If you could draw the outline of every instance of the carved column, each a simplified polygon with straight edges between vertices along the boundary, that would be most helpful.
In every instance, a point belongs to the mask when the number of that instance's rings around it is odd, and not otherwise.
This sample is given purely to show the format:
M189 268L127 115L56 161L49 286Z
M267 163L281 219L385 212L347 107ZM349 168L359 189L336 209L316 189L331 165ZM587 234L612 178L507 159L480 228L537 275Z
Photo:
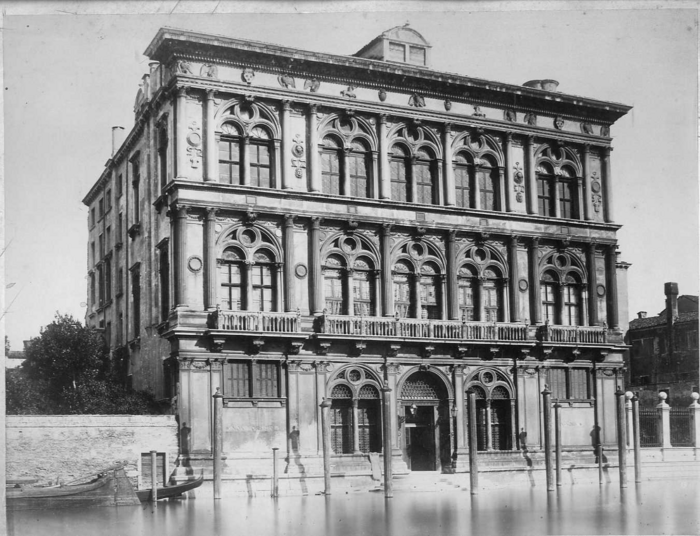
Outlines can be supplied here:
M519 322L519 302L518 298L519 294L519 290L518 285L519 281L517 253L518 243L518 236L513 235L509 239L508 258L509 270L510 310L510 322Z
M358 399L354 398L352 401L352 419L353 441L353 454L360 454L359 435L359 422Z
M497 321L509 322L511 317L510 309L509 290L508 283L510 279L506 278L502 282L498 283L502 286L503 305L502 303L503 310L502 319Z
M242 154L241 165L242 169L241 180L241 184L246 186L250 185L250 137L246 135L242 137Z
M613 210L613 193L611 171L611 165L610 158L612 149L609 147L604 148L603 161L603 202L605 222L609 223L614 221Z
M414 305L415 309L413 312L413 318L420 319L422 318L422 311L421 288L421 277L420 273L414 273L409 277L411 277L412 291L414 293L415 301Z
M577 205L578 209L577 211L576 218L580 220L584 220L583 205L584 205L583 184L583 180L581 177L577 177L576 182L577 180L577 189L576 187L577 195Z
M183 205L179 205L170 210L174 212L173 227L173 234L175 237L174 250L173 254L175 263L174 276L175 282L174 286L175 302L176 307L186 307L186 284L185 279L187 267L187 243L186 236L188 207Z
M415 166L418 158L415 154L407 160L408 164L408 169L406 170L407 176L406 178L409 184L409 191L410 195L407 201L414 203L418 202L417 201L417 184L415 170Z
M353 284L353 280L354 270L351 268L347 268L344 275L345 277L345 286L347 294L346 307L347 305L347 312L344 314L350 315L354 315L354 305Z
M453 378L455 395L456 421L455 425L457 454L457 458L459 461L460 454L465 455L468 447L467 443L465 421L466 423L464 392L464 365L455 365L453 368Z
M618 298L617 293L616 264L616 245L611 245L607 248L606 255L606 267L607 291L606 291L608 311L608 325L614 329L619 329L619 323L617 302Z
M310 181L309 188L311 192L321 192L321 178L319 166L318 141L317 122L317 106L312 104L309 107L307 115L308 141L307 156Z
M209 207L206 211L204 226L204 269L205 291L204 301L205 309L210 310L215 309L217 302L217 283L216 278L217 266L216 243L216 218L217 210Z
M321 287L323 283L321 273L320 244L320 223L322 219L318 217L311 218L310 238L310 274L311 294L312 298L311 303L311 310L312 314L321 314L324 307L321 299L322 295Z
M294 279L294 223L295 215L291 214L284 215L283 243L284 251L284 310L288 312L292 312L296 310L295 290Z
M286 288L283 281L283 271L284 263L275 263L274 268L274 279L276 287L276 290L274 294L274 311L278 312L282 312L284 309L282 288Z
M478 210L481 209L480 184L480 178L479 174L483 172L479 170L479 165L475 162L474 169L473 194L473 208Z
M258 309L253 309L253 279L252 274L254 263L254 261L246 261L242 264L243 274L242 272L243 285L245 285L245 295L242 301L244 310L249 311L257 311Z
M506 187L505 182L505 171L503 167L499 167L498 170L499 174L498 191L499 198L498 207L498 211L504 211L510 207L510 193L505 191Z
M218 155L215 128L215 122L214 118L215 114L215 90L207 90L205 101L205 137L204 141L206 153L205 154L205 171L204 178L205 182L216 182L218 178Z
M562 195L561 187L562 186L556 176L556 174L552 180L553 182L551 191L552 191L554 198L554 216L560 219L561 215L561 206L560 199Z
M530 295L531 317L531 324L542 324L540 293L539 262L539 238L536 237L531 240L529 251L530 273Z
M587 251L587 268L588 290L588 315L590 326L598 326L598 309L597 286L596 253L595 243L589 243Z
M455 241L456 231L450 230L447 234L446 244L447 262L447 292L448 318L451 320L459 320L458 269L456 255L456 246Z
M382 274L382 311L384 316L393 316L394 314L392 271L391 246L391 224L383 224L380 230L381 234L381 250L382 254L381 258Z
M373 150L371 153L372 162L371 177L371 187L370 198L377 199L379 198L379 175L378 152Z
M342 152L342 156L339 164L340 170L341 190L341 194L345 196L351 196L350 172L348 162L348 157L351 150L350 148L345 148Z
M438 158L435 165L436 181L436 190L433 197L432 203L439 205L445 205L445 195L443 168L444 161Z
M592 191L591 186L590 153L590 144L584 144L583 149L583 169L584 189L583 198L584 200L582 206L583 218L587 221L593 221L593 211L591 195Z
M178 178L187 178L187 161L186 138L187 133L186 118L186 99L187 91L185 87L179 87L176 91L175 107L176 125L176 173Z
M290 101L284 100L282 103L281 118L282 128L281 151L281 186L284 190L292 188L289 167L287 164L289 158L291 137L290 130Z
M526 187L529 200L528 207L528 214L538 214L538 208L537 186L536 173L536 169L534 151L534 136L527 136L525 139L525 163Z
M588 318L589 306L588 290L586 284L579 284L578 288L581 299L581 303L579 313L579 318L578 320L582 326L588 326L589 324Z
M483 285L484 285L484 280L483 276L479 276L476 280L477 286L476 291L476 306L475 308L478 314L478 321L486 321L486 316L485 309Z
M380 113L379 118L379 178L379 199L391 199L391 194L390 171L388 160L388 144L386 124L386 115Z
M485 410L486 432L486 450L489 451L493 450L492 431L492 424L491 399L487 398L485 402Z
M505 205L504 210L508 212L513 212L513 189L514 185L513 180L513 171L514 165L512 153L512 142L513 136L511 132L507 132L504 139L505 151L505 172L506 170L505 183L506 193L505 200L506 204Z
M453 159L451 139L451 126L449 123L444 125L443 136L444 168L445 205L449 206L453 206L456 204L455 193L455 183L453 165Z

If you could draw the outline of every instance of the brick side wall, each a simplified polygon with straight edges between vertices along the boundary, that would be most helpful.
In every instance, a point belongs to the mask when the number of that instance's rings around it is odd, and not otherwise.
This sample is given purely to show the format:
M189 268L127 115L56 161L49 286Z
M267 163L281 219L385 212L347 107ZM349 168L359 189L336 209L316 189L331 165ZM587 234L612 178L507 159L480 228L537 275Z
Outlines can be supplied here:
M177 424L173 416L107 416L99 415L43 416L8 416L6 423L7 451L7 478L36 477L43 483L59 478L63 483L97 471L118 462L126 462L127 475L131 477L135 485L139 479L140 454L155 450L166 453L169 475L175 467L178 455Z

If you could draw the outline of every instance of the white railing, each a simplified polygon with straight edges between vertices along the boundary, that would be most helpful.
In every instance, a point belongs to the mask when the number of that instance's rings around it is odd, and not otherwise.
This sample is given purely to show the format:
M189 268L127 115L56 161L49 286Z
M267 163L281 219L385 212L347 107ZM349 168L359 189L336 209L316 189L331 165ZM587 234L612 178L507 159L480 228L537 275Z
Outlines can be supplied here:
M292 313L259 312L239 311L223 311L218 308L214 315L214 329L220 330L237 331L262 332L300 332L301 328L300 313Z
M568 326L550 325L548 324L540 327L541 340L548 342L561 343L603 344L607 343L607 328L600 326Z

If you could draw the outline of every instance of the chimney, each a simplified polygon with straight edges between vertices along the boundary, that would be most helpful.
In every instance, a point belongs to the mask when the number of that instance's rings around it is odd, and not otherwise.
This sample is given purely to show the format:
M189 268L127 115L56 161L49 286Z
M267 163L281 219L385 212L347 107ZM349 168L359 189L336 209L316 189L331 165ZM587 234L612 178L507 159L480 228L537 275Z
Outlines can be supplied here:
M118 126L113 126L112 129L112 156L114 156L119 149L123 143L125 139L125 131L124 127Z
M678 284L673 282L667 282L664 287L666 298L666 308L667 324L671 327L679 315L677 299L679 293L678 288Z
M638 315L638 319L648 318L647 317L647 312L645 311L641 311L637 313Z

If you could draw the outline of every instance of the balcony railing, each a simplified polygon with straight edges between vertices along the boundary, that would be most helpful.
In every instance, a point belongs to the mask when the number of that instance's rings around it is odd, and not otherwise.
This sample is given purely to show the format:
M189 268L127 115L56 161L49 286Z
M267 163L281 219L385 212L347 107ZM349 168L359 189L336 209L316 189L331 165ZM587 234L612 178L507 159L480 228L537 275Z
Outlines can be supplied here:
M527 325L514 323L469 322L413 319L384 317L365 317L322 315L320 325L320 333L336 335L431 339L454 340L515 341L528 341L528 332Z
M218 309L213 314L212 325L213 329L222 330L248 332L270 332L295 333L301 331L300 313L294 313L256 312L244 311L223 311Z
M547 324L539 328L538 338L543 342L564 343L599 344L604 344L608 342L607 329L601 326L564 326Z

